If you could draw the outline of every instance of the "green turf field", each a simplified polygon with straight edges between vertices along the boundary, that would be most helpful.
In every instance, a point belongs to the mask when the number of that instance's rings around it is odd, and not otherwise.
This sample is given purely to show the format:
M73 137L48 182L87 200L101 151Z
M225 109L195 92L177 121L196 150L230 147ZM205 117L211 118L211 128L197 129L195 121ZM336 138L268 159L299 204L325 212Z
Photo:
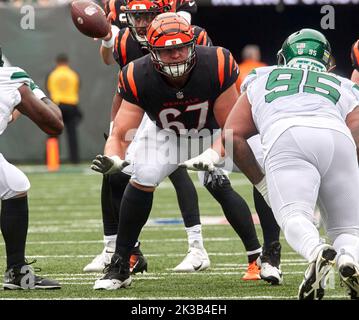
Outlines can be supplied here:
M211 260L211 268L206 271L190 274L178 274L171 271L184 257L187 249L187 242L183 224L146 226L141 235L141 248L149 261L149 273L134 276L134 280L130 288L113 291L94 291L92 287L94 282L100 275L83 273L81 269L102 251L102 224L100 210L100 198L101 176L92 172L85 166L62 166L60 173L46 173L43 167L20 167L27 173L32 185L29 198L30 204L30 223L27 248L27 256L29 260L37 258L36 266L42 269L40 274L60 281L63 286L62 290L48 291L0 291L1 299L174 299L296 299L297 291L307 263L291 250L282 237L282 269L284 273L284 285L274 287L262 281L243 282L241 278L246 266L246 259L243 245L229 225L203 225L203 232L205 245ZM167 179L158 189L155 195L154 205L150 218L179 218L180 216L174 190ZM198 188L202 216L222 217L222 210L203 187ZM251 187L242 175L232 174L231 180L237 191L245 197L254 212L251 196ZM346 292L340 285L337 276L333 276L330 284L332 289L326 291L326 299L347 299ZM3 240L0 249L1 260L0 269L5 270L5 257ZM258 235L262 239L261 228L257 226ZM193 175L194 180L197 186L197 177Z

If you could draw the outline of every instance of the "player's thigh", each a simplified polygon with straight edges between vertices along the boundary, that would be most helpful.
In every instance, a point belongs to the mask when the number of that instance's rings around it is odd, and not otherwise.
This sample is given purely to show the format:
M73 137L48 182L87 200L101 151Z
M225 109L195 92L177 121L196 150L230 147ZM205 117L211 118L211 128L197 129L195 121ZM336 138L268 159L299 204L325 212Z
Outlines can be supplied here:
M282 228L287 218L291 216L289 215L300 213L304 215L309 219L313 219L313 214L320 184L320 175L317 168L306 159L306 155L301 153L288 129L275 143L266 158L265 165L266 178L268 189L269 198L273 212L278 223Z
M8 162L0 153L0 196L1 200L6 200L17 196L26 192L30 189L30 183L28 179L24 173L16 167Z
M330 237L334 238L339 234L348 232L359 236L359 173L356 150L355 146L347 136L337 131L333 131L333 140L334 150L330 166L326 170L322 178L321 186L319 192L319 203L324 223Z
M136 144L134 154L133 165L132 180L141 185L148 186L156 186L161 182L178 167L178 159L177 136L173 133L162 130L155 126L152 122L148 122L143 130L136 140Z

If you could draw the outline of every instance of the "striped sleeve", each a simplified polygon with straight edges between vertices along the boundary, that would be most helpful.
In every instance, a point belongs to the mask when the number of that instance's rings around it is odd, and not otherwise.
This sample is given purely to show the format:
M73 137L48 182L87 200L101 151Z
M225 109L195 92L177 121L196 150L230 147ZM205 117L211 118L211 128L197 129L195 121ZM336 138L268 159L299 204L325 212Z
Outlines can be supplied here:
M134 73L134 64L135 63L131 62L123 68L119 75L118 86L118 92L121 96L124 99L129 102L134 104L138 104L139 102L138 91Z
M239 74L239 69L237 64L229 50L225 49L221 47L217 47L217 73L219 89L219 92L222 93L237 81Z

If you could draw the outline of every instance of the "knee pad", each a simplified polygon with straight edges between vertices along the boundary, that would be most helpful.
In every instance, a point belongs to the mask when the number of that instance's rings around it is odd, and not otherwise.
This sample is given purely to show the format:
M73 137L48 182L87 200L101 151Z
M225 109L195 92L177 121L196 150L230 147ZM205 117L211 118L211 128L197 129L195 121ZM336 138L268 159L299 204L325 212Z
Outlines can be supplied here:
M283 206L279 211L279 214L275 214L276 219L281 229L285 230L286 223L287 223L289 219L292 219L298 216L303 217L307 219L312 222L314 222L314 209L311 208L307 205L298 203L294 203Z
M160 173L161 171L159 168L150 166L139 166L137 167L136 167L131 178L131 180L135 182L140 185L147 187L157 187L160 181L161 181L160 177Z
M1 200L6 200L14 197L26 192L30 189L30 183L28 179L24 173L16 167L8 162L2 157L0 164L0 194Z

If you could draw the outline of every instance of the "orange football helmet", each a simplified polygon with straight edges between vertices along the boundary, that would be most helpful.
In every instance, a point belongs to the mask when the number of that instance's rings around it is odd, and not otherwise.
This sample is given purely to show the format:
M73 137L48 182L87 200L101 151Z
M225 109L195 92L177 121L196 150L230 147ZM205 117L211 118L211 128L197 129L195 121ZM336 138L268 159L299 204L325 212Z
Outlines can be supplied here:
M196 53L195 52L195 36L191 25L182 17L176 13L168 12L159 15L153 20L148 29L146 34L148 48L151 53L152 60L157 70L162 73L173 78L179 77L189 72L195 64ZM161 60L161 50L168 50L181 48L186 47L188 48L188 54L185 60L178 62L165 62Z
M168 0L161 0L157 1L149 0L130 0L126 5L124 10L126 17L128 26L134 39L144 45L147 43L145 37L147 28L153 19L159 14L170 10L171 6Z

